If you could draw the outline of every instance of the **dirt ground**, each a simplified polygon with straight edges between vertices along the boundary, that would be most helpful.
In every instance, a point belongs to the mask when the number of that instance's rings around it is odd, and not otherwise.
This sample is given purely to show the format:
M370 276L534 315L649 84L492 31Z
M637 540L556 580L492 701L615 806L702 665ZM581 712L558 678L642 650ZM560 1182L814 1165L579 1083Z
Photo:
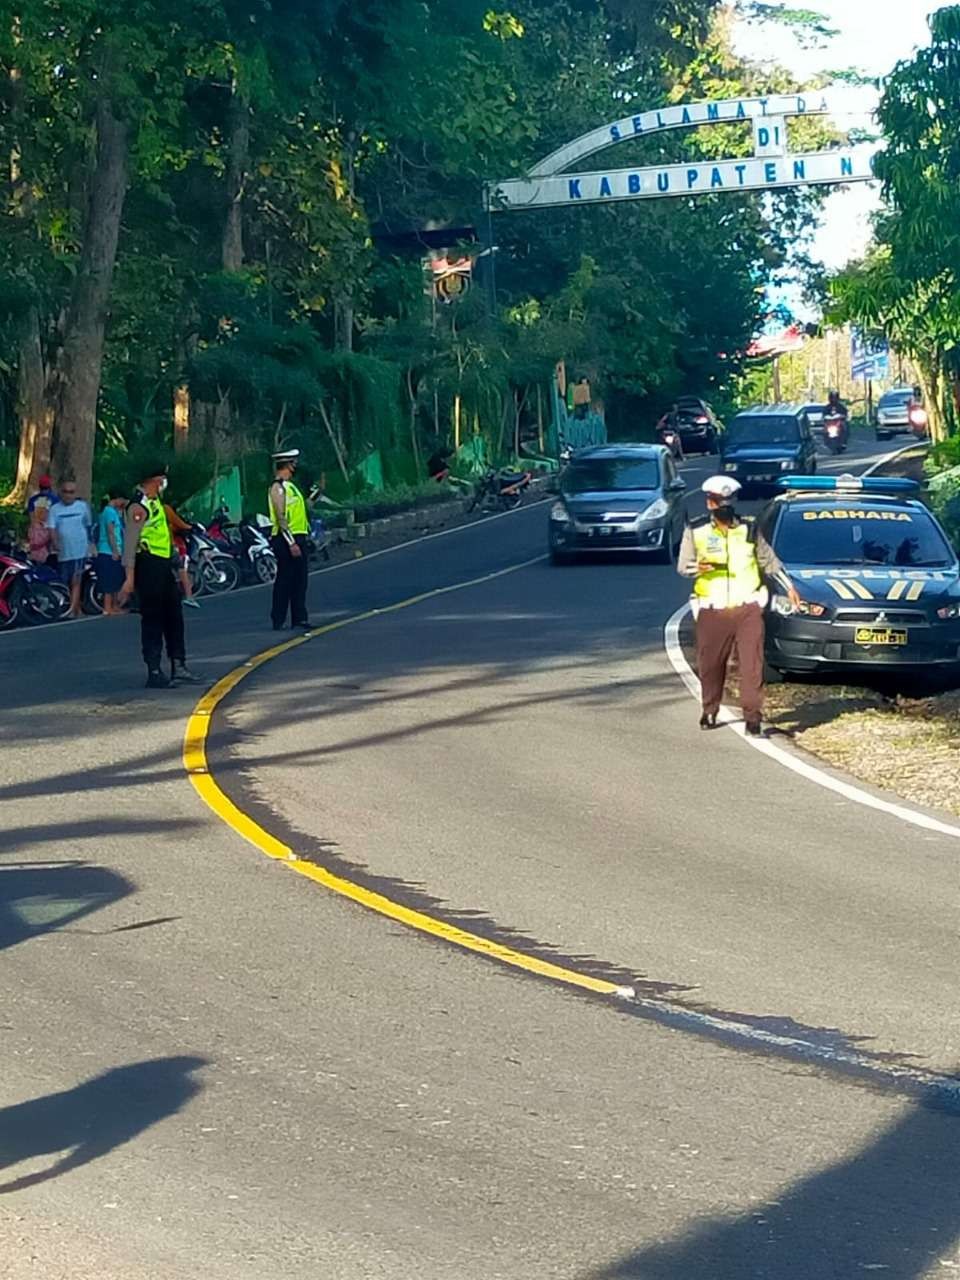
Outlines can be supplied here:
M770 739L786 736L801 748L867 784L896 793L905 800L960 816L960 689L922 696L838 683L815 683L812 678L768 686L766 718ZM727 705L737 707L739 694L735 663L728 682ZM688 661L696 665L690 634L685 645Z

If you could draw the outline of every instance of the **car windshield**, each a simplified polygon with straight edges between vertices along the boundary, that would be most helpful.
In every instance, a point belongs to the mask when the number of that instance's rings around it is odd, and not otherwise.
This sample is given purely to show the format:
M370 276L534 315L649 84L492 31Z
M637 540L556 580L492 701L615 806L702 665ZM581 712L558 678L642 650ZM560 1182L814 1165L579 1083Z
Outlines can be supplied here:
M905 407L913 400L913 393L910 391L901 391L897 392L887 393L883 395L879 403L879 408Z
M562 487L564 493L576 495L591 492L621 492L639 490L657 490L660 485L660 470L657 458L623 458L582 459L571 464L564 473Z
M924 510L871 506L853 508L801 506L788 509L779 523L775 539L775 548L785 563L822 566L881 566L930 569L948 567L954 563L954 558L939 528Z
M792 417L771 416L735 418L728 428L727 435L727 446L736 445L794 445L800 442L800 429L796 419Z

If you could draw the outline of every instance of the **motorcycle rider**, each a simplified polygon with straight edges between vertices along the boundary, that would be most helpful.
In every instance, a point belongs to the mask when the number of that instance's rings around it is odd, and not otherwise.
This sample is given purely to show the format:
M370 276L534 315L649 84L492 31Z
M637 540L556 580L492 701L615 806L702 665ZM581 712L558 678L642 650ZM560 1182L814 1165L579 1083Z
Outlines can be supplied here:
M659 442L669 448L678 461L684 461L684 452L678 425L679 419L679 412L677 404L673 404L668 412L662 416L657 425L657 434Z
M842 424L840 442L843 446L847 446L849 435L849 411L847 406L840 396L839 392L835 390L830 390L824 416L824 428L831 419L840 420Z

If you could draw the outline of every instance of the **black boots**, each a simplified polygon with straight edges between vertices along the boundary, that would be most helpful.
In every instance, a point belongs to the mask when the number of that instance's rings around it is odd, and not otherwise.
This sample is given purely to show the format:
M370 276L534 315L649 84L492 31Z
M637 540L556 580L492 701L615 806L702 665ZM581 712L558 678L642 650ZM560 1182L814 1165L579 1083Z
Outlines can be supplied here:
M704 731L709 731L717 729L718 719L716 714L708 714L704 713L701 717L700 722L700 728Z
M155 669L148 669L148 674L146 684L147 689L167 689L170 685L170 681L159 668Z

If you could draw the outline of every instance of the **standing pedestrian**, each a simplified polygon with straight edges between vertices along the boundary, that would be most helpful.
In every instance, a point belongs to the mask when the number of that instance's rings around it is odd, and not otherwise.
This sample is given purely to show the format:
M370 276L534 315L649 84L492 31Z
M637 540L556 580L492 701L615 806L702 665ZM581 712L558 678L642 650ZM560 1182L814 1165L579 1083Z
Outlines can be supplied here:
M592 397L590 384L588 378L584 376L574 385L573 392L574 416L578 419L586 419L590 410Z
M52 478L45 474L38 477L38 491L31 496L27 503L27 513L31 515L38 505L48 509L60 500L53 488Z
M49 506L45 504L38 504L31 510L26 542L29 560L35 565L45 565L52 559L52 535L48 525Z
M77 496L76 481L67 478L60 486L59 501L48 508L48 525L51 531L52 546L58 557L61 579L70 590L70 607L68 616L75 619L81 617L81 583L86 560L96 552L91 542L93 521L88 503Z
M694 610L696 618L698 663L702 692L701 730L716 729L731 655L736 648L740 677L742 705L747 732L754 737L762 734L764 648L765 638L764 613L769 597L763 578L779 582L796 608L800 605L800 597L772 548L755 529L752 521L739 517L734 505L742 487L729 476L717 476L704 483L708 515L687 527L678 559L678 572L694 580Z
M124 584L119 597L121 607L135 588L137 593L141 618L141 648L147 671L147 688L166 688L173 684L199 683L199 679L186 666L184 623L172 538L161 496L167 485L166 464L158 463L145 471L141 484L128 507L124 535L123 560L126 572ZM164 646L170 665L170 678L162 671L162 661Z
M284 629L289 609L292 628L310 629L306 601L308 583L308 549L309 519L305 498L293 481L300 450L285 450L273 455L277 478L269 488L268 498L272 532L272 544L277 562L277 574L274 584L271 615L274 630Z
M116 599L122 588L125 577L123 562L124 524L123 514L128 504L128 499L120 489L111 489L100 515L98 531L97 554L95 565L96 578L103 596L103 611L105 616L117 616L125 611L116 604Z

